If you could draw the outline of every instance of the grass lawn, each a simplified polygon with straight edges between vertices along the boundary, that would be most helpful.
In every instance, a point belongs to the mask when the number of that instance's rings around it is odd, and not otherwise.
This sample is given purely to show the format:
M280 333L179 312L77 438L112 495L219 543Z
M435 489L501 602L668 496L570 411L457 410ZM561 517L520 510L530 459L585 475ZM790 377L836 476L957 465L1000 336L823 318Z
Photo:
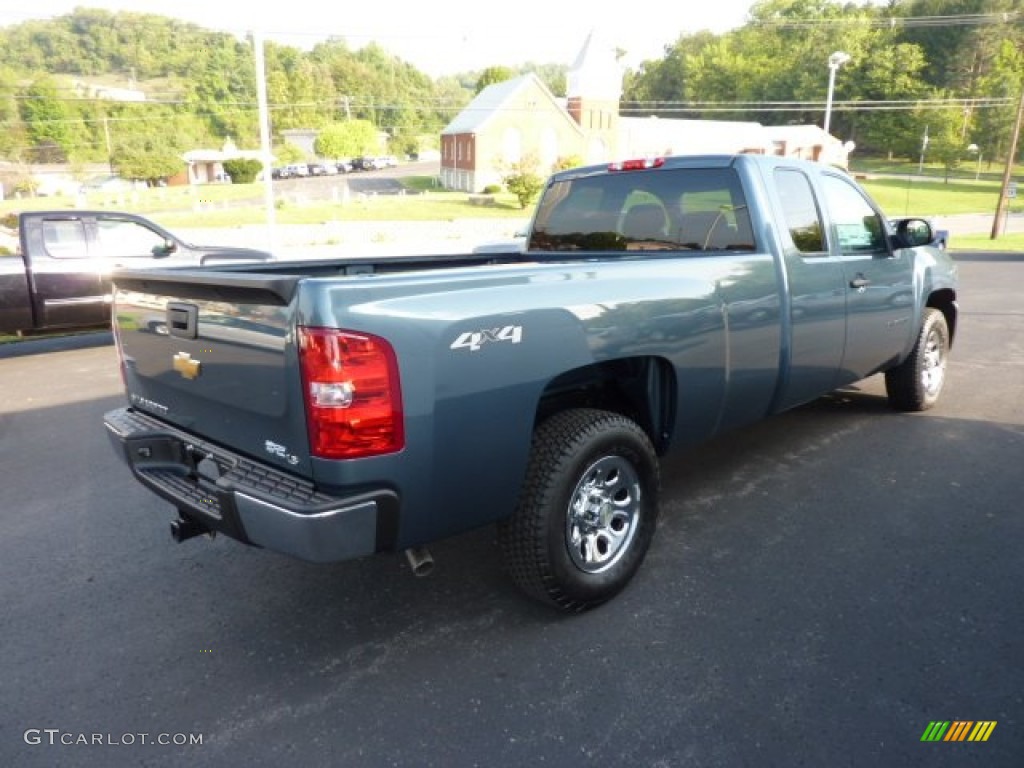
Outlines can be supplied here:
M988 234L957 235L951 239L950 245L955 257L956 251L988 251L1011 252L1024 252L1024 233L1010 233L1001 235L997 240L992 240Z
M126 211L145 215L170 229L177 227L230 227L265 223L262 184L245 185L212 185L147 189L124 193L90 193L79 198L64 196L0 200L0 216L12 212L38 210L104 209ZM421 194L399 195L339 195L337 199L314 199L299 186L277 196L275 217L279 224L317 224L340 220L363 221L390 220L425 221L464 218L522 218L530 213L521 209L514 194L497 194L493 205L472 205L466 192L435 191L432 177L407 177L402 180L407 189Z
M998 200L1000 182L965 180L951 180L948 184L940 180L916 177L906 178L884 178L861 180L862 185L876 201L885 213L890 216L922 215L931 216L995 211ZM1020 203L1013 199L1010 211L1022 210Z
M904 160L889 160L882 158L855 155L851 158L850 171L855 174L881 174L907 176L922 176L941 181L946 177L947 171L941 163L925 163L919 171L918 163ZM950 180L973 180L977 178L997 184L1001 182L1005 167L1003 162L991 162L987 157L983 157L980 169L975 158L965 155L958 167L949 172ZM1024 171L1024 167L1018 165L1014 169L1014 177L1019 178Z
M297 199L278 201L275 211L275 218L278 224L320 224L335 221L446 221L463 218L524 218L530 211L521 209L512 195L498 195L494 205L487 206L471 205L465 192L439 192L420 195L353 196L347 202ZM237 207L230 204L213 204L201 206L199 210L167 211L151 214L154 220L171 229L178 227L230 227L265 223L265 214L261 201L247 207Z

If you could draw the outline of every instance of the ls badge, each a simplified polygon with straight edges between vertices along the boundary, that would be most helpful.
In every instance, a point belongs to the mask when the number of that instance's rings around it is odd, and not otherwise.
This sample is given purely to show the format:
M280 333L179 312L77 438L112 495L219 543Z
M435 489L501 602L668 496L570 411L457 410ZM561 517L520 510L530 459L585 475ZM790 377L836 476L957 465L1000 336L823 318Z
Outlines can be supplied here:
M186 379L193 380L199 376L201 369L201 361L192 359L188 352L179 352L173 356L173 366L174 370L180 373Z

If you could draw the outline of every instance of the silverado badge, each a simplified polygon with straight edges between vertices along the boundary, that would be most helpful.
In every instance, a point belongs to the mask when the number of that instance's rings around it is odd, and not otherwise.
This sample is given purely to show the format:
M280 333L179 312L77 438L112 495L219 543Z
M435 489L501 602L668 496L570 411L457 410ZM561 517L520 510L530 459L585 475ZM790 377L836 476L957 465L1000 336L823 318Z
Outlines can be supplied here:
M173 366L174 370L179 372L183 377L190 380L195 379L200 373L201 361L192 359L188 352L179 352L173 356Z

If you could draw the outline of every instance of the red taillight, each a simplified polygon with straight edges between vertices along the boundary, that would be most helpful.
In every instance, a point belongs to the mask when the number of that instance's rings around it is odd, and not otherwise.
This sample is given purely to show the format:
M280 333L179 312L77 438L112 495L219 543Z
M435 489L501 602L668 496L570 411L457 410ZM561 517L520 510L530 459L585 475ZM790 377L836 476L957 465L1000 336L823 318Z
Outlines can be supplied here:
M372 335L335 329L299 327L298 332L299 353L311 453L317 457L331 459L349 459L401 451L404 447L404 429L401 394L397 361L392 347L386 340Z
M627 171L642 170L662 167L665 162L665 158L659 156L658 158L634 159L613 163L608 166L608 171Z

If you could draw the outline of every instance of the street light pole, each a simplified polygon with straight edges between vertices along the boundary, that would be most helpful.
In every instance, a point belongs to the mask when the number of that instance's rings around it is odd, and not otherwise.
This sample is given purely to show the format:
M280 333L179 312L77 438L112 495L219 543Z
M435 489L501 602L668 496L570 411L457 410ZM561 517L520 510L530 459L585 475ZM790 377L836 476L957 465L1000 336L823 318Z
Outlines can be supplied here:
M976 168L976 175L975 179L977 182L980 178L980 172L982 160L982 151L977 144L973 143L967 146L967 151L973 155L977 155Z
M836 51L830 55L828 61L829 71L829 75L824 123L823 128L826 134L829 132L836 74L839 67L850 61L852 57L847 53L840 51Z

